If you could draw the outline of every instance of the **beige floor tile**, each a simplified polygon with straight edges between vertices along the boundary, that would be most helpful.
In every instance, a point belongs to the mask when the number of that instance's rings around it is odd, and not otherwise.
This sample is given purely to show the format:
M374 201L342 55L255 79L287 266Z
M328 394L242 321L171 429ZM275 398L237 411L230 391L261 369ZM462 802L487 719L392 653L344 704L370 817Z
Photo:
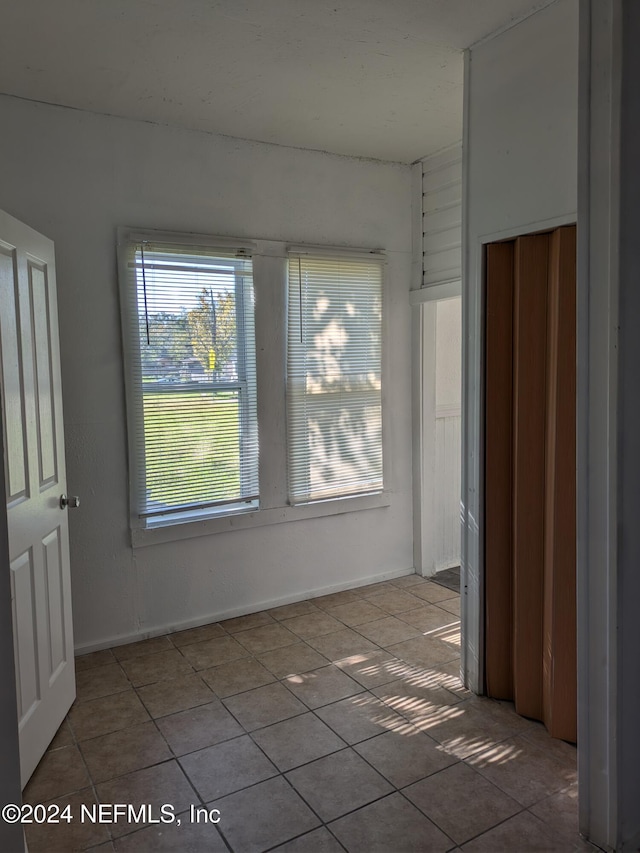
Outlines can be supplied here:
M299 637L306 640L310 638L319 636L343 629L343 624L326 613L321 611L317 613L309 614L285 620L282 624Z
M363 687L335 666L327 666L310 672L287 677L285 682L291 692L310 708L315 709L363 691Z
M50 744L48 748L50 750L56 749L74 744L74 739L67 717L63 721Z
M211 702L215 697L209 688L203 681L200 675L193 674L185 676L179 676L174 679L162 681L139 688L138 694L153 718L161 717Z
M379 647L349 627L341 630L307 640L308 644L325 656L328 660L335 661L360 653L378 651Z
M177 813L187 810L196 800L195 792L176 761L172 760L162 764L140 770L97 785L96 791L99 802L107 804L128 804L135 808L143 805L149 805L153 811L154 815L159 814L160 808L163 804L171 804ZM120 819L109 826L112 835L115 839L143 827L137 823L132 823L125 819Z
M213 805L220 810L222 817L220 827L231 849L240 853L250 853L250 851L263 851L303 834L318 826L320 822L304 802L282 777L277 777L218 800Z
M439 606L431 604L424 604L417 608L400 614L399 618L416 628L425 633L449 625L456 625L459 621L454 615L445 611Z
M279 648L299 642L297 636L285 628L282 623L272 622L272 624L244 631L235 635L238 642L247 650L252 654L259 654Z
M235 661L202 671L202 677L220 699L274 682L276 678L267 669L254 659L249 658Z
M428 671L432 673L433 677L438 679L438 684L448 690L463 698L469 698L473 695L463 684L460 678L460 663L457 659L446 663L436 665Z
M464 696L458 694L462 690L459 678L460 666L459 658L454 660L444 663L435 664L428 666L412 665L402 661L400 662L402 669L399 669L399 675L406 683L417 687L432 688L438 687L447 689L458 698L475 698L468 690ZM455 676L448 674L455 672Z
M158 719L156 724L176 755L182 755L237 737L243 733L243 729L221 703L216 700L208 704Z
M461 844L495 826L520 811L522 806L463 763L458 763L406 788L403 793L441 829L449 835L457 844Z
M334 607L357 601L359 600L359 596L352 591L346 590L317 597L311 600L317 607L323 610L327 610Z
M565 839L569 842L577 842L579 835L578 806L578 787L576 782L568 788L540 801L530 808L530 812L544 823L550 831Z
M394 587L393 589L384 591L368 598L369 603L378 607L390 615L396 615L400 613L415 609L421 605L421 599L414 596L409 592Z
M397 788L402 788L433 774L455 763L457 759L443 751L439 745L427 736L408 726L403 732L391 731L374 737L354 746L356 751Z
M172 647L169 650L123 660L121 665L132 684L136 687L163 681L192 673L193 669L187 660L178 650Z
M459 620L456 620L450 624L423 633L426 639L435 641L436 645L443 643L447 645L455 656L455 659L459 659L461 650L461 625Z
M386 644L386 648L397 657L414 666L429 666L450 661L459 658L459 649L444 641L430 637L421 636L394 644Z
M464 845L461 849L466 853L533 853L567 853L573 848L567 846L567 842L550 833L542 822L527 812L522 812Z
M350 853L423 853L443 853L453 846L450 839L399 793L394 793L330 824L331 830Z
M77 740L81 741L119 730L149 720L149 715L141 701L133 690L126 691L72 706L69 716L70 721Z
M324 826L318 829L299 837L276 848L277 853L344 853L344 848Z
M432 603L459 598L459 594L440 585L432 582L426 582L425 584L412 588L412 594L426 601Z
M76 702L82 702L130 689L131 684L118 662L81 671L76 673Z
M265 626L273 624L274 620L265 610L259 612L245 615L225 620L219 624L229 633L233 634L251 629Z
M440 601L437 606L454 615L460 618L460 598L459 597L451 599Z
M261 687L226 699L222 702L247 731L251 731L264 727L305 712L307 708L282 684L277 683Z
M575 766L576 754L575 749L562 742L551 738L540 723L526 718L515 713L514 703L471 694L468 701L474 707L487 714L495 721L513 727L513 735L533 735L535 744L535 731L541 731L544 735L544 745L551 745L552 751L555 743L567 746L572 754L572 766Z
M77 673L97 666L100 666L115 662L115 658L111 649L106 649L75 657L75 667Z
M362 693L316 710L316 714L344 740L351 745L387 731L402 731L411 728L406 720L370 693Z
M215 824L192 821L190 810L177 816L181 823L152 825L116 840L115 848L118 853L206 853L227 853L227 848Z
M398 589L389 581L384 581L360 587L354 590L361 598L368 599L383 592L390 592Z
M72 820L68 822L62 818L58 823L47 822L39 824L36 823L25 825L26 837L29 853L52 853L59 851L66 853L84 850L109 841L108 825L86 820L82 822L81 809L83 805L90 809L96 806L96 800L91 787L78 792L55 800L50 804L58 806L61 812L70 806Z
M386 651L380 650L353 655L336 661L335 665L367 689L373 688L398 679L409 669L408 665L402 662Z
M433 686L425 680L425 684L417 674L413 677L409 677L385 684L371 690L375 695L396 711L409 719L423 719L427 716L438 714L443 706L453 705L461 701L459 697L439 686Z
M523 737L540 748L550 752L560 763L565 763L570 767L575 767L577 762L577 750L575 744L571 744L557 738L551 737L548 731L541 722L527 720L522 732ZM501 711L510 715L515 713L513 702L498 702L497 704Z
M46 801L84 789L90 785L90 779L83 759L77 746L73 745L54 750L45 754L39 763L24 791L23 796L24 802L32 804L42 803Z
M181 647L181 652L190 663L196 671L204 669L248 656L247 650L232 637L225 636L207 640Z
M219 623L211 623L200 626L173 633L169 636L172 642L177 648L208 640L226 636L226 633Z
M361 599L356 599L355 601L327 609L327 613L342 622L347 626L352 627L386 617L387 613L369 602Z
M485 751L471 756L467 760L472 767L524 806L529 806L557 791L566 788L576 780L576 769L558 760L550 751L541 749L522 736L518 736L504 741Z
M129 660L133 658L171 650L173 648L168 636L160 636L112 648L114 656L120 661Z
M383 796L393 790L387 781L350 748L319 759L287 773L286 778L320 817L325 821L330 821Z
M184 771L204 801L211 801L277 775L277 769L252 740L247 735L215 745L182 757L180 763Z
M446 750L457 757L463 759L477 753L489 750L520 732L521 726L519 718L513 713L513 719L496 717L488 709L479 707L471 698L449 706L443 706L422 716L412 717L412 723L443 745Z
M94 783L102 782L170 759L172 755L164 739L158 731L154 723L150 721L86 741L81 744L81 750Z
M307 713L254 732L252 736L255 741L279 769L283 772L344 748L346 744L327 726L312 713Z
M391 580L390 582L394 587L403 588L403 589L421 585L428 582L422 577L414 573Z
M357 631L373 642L381 646L386 647L413 638L420 637L422 632L411 626L394 616L388 616L381 619L357 626Z
M297 643L286 647L258 655L258 660L278 678L283 678L318 668L328 663L327 659L305 643Z
M266 612L275 619L279 621L299 616L317 612L318 608L310 601L306 601L296 602L270 609Z

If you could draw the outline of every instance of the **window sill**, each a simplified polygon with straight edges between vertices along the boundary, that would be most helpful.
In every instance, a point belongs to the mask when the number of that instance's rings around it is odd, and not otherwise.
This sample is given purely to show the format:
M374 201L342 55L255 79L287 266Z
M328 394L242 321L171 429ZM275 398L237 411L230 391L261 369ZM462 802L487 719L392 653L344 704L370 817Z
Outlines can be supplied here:
M131 532L133 548L138 548L232 531L330 516L371 509L388 507L391 503L390 492L384 491L378 494L344 498L301 505L246 511L198 520L193 520L147 528L134 528Z

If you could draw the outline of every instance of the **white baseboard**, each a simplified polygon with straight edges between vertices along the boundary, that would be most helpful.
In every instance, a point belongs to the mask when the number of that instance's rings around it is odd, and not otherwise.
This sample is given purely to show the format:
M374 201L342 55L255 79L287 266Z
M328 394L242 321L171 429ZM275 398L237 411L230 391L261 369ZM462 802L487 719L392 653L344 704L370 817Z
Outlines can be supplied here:
M212 614L192 620L185 620L179 623L161 625L133 634L113 636L96 642L75 645L75 655L78 656L105 649L168 634L265 610L334 593L369 585L387 580L391 580L415 573L414 567L406 569L394 570L367 577L356 582L351 580L314 590L304 591L291 596L286 596Z

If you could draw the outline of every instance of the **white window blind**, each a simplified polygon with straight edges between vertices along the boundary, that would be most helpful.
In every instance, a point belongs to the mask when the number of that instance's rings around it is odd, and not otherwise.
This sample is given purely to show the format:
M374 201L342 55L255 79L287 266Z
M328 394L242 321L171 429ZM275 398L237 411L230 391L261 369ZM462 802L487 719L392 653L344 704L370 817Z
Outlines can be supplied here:
M378 492L383 489L381 373L381 343L382 257L309 255L290 253L288 265L288 338L286 394L288 431L288 477L289 499L292 504Z
M127 301L128 358L130 421L131 473L134 483L133 498L137 515L147 526L228 509L258 505L258 457L254 315L252 261L247 251L144 241L129 246L124 297Z

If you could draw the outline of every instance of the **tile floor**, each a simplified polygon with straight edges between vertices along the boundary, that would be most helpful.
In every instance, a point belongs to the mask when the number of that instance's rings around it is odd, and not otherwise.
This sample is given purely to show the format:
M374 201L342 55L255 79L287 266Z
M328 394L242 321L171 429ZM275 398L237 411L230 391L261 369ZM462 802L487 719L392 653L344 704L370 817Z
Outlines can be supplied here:
M541 725L518 717L508 704L473 696L459 683L459 595L454 591L413 575L95 653L77 659L77 700L25 790L25 802L70 805L73 822L27 827L30 853L81 850L200 853L204 851L327 853L409 853L413 851L568 851L593 849L577 836L575 748L549 738ZM181 824L146 823L120 818L117 823L93 823L86 817L97 804L146 804L157 821L162 803L172 806ZM191 806L219 810L219 824L191 821Z

